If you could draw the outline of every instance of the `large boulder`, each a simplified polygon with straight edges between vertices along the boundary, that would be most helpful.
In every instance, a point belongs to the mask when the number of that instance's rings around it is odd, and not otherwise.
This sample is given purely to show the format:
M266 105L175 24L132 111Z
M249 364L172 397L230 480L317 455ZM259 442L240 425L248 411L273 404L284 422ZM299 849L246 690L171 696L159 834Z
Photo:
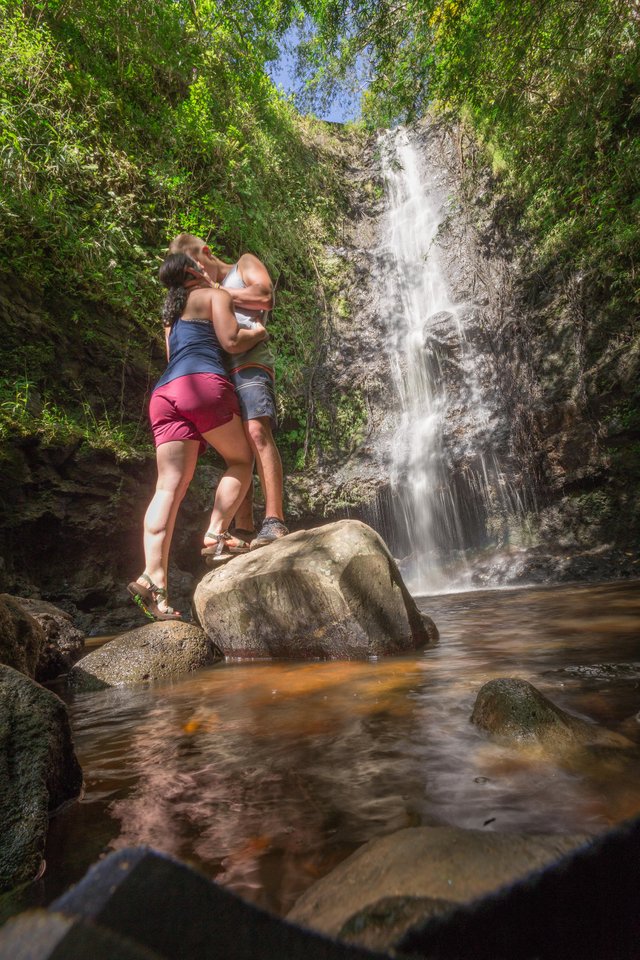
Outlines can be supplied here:
M38 622L24 610L21 604L14 598L6 594L0 594L0 663L5 664L33 678L40 655L46 644L45 634Z
M344 520L310 530L296 532L264 548L239 557L206 575L195 590L194 609L203 629L228 658L353 659L400 653L420 648L438 639L434 623L421 615L406 588L395 563L379 535L360 521Z
M510 833L504 834L450 827L418 827L408 828L369 842L309 889L297 902L287 916L288 920L334 937L346 935L350 941L359 940L358 930L364 935L370 925L365 914L386 911L390 932L399 940L402 930L402 914L404 910L406 925L404 929L445 910L451 905L467 902L504 886L552 862L580 845L588 838L577 835L541 835ZM419 899L424 899L422 918ZM377 939L376 949L382 945Z
M45 636L45 643L37 662L35 670L35 678L40 682L45 682L67 672L74 662L82 655L86 635L74 625L72 618L67 612L44 600L15 597L16 603L40 624Z
M471 718L473 723L503 743L537 745L549 752L561 754L588 745L617 748L633 746L632 742L620 734L573 716L556 706L530 683L518 678L500 678L489 681L479 691Z
M35 878L43 867L43 854L49 815L64 803L77 797L82 789L82 772L75 755L66 707L58 697L11 667L0 665L0 824L0 893Z
M155 622L120 635L84 657L68 673L68 683L77 691L89 691L175 677L195 670L221 659L221 654L199 626L182 622Z

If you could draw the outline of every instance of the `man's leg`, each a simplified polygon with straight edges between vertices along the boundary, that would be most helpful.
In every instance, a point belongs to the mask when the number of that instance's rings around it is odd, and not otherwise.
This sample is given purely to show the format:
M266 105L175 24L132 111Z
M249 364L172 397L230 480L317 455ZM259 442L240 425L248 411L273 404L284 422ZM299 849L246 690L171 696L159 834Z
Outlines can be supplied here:
M265 516L284 521L283 504L283 472L281 459L273 435L269 417L262 417L255 419L250 419L244 422L245 431L256 458L256 463L265 499Z
M269 374L258 368L246 368L234 374L233 379L238 395L245 431L255 458L265 500L265 518L258 536L250 542L252 548L263 546L287 534L288 530L284 524L283 501L283 473L282 464L272 431L278 421L273 381ZM246 498L235 520L235 529L248 531L253 528L252 502Z

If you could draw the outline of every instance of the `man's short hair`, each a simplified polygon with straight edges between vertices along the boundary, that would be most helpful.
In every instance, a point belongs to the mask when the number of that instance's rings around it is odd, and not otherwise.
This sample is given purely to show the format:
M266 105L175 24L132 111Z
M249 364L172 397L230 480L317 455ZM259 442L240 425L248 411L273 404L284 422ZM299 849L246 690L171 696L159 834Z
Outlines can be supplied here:
M201 252L206 245L202 239L194 235L187 233L182 233L172 240L169 247L169 254L175 254L182 253L196 258Z

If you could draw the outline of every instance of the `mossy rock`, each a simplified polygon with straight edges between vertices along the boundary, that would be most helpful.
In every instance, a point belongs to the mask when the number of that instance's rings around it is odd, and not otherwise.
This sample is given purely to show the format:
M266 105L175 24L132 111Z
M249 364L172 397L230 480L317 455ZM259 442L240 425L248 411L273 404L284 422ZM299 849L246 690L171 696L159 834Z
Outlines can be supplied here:
M81 659L69 672L68 681L71 687L78 692L91 691L177 677L213 663L221 658L220 652L202 630L197 625L181 622L155 622L122 634Z
M74 751L66 706L57 696L10 667L0 665L0 823L0 893L34 879L43 867L43 855L50 814L63 804L79 795L82 787L82 772Z

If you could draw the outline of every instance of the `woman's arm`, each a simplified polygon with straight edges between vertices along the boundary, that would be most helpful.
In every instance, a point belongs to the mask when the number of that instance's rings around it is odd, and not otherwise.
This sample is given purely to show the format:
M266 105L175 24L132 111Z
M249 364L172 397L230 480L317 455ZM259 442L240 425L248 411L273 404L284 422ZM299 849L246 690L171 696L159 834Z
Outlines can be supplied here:
M169 337L170 337L171 327L166 325L164 329L165 333L165 342L167 362L169 362L170 358Z
M261 324L256 322L253 329L240 328L232 308L232 300L226 290L219 289L209 291L210 301L211 317L216 334L222 348L229 354L238 354L249 350L267 337L267 331Z

